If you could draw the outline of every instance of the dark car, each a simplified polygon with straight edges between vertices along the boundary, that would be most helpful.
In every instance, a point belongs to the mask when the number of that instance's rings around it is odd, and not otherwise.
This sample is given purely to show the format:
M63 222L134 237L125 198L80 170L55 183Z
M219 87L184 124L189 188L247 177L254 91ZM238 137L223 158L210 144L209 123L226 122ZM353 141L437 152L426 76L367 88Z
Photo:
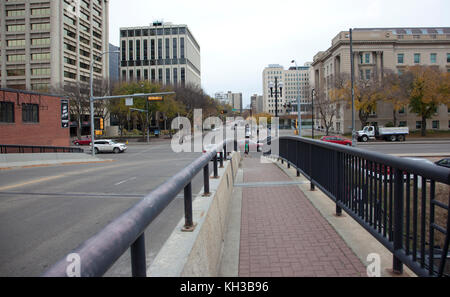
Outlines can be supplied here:
M325 136L321 138L322 141L334 143L348 146L352 146L352 141L348 139L336 136Z
M450 158L444 158L444 159L437 161L435 164L439 166L450 168Z
M83 138L81 139L77 139L73 141L73 144L78 146L83 145L91 145L91 139L89 138Z

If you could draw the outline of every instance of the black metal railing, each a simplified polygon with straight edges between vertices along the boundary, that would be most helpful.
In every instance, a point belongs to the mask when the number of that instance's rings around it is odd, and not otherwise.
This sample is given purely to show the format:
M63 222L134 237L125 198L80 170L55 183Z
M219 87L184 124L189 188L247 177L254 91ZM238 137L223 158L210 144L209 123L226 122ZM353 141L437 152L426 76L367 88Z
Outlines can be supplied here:
M0 144L0 154L9 154L20 153L18 154L27 153L82 153L85 151L81 148L68 147L46 146L41 146L19 145L6 145Z
M138 203L109 224L99 232L81 245L70 254L78 254L80 261L80 277L96 277L104 275L108 270L129 247L131 254L132 277L146 277L146 258L144 233L146 229L180 192L184 191L184 199L185 221L183 231L189 232L194 230L195 226L193 219L192 206L192 180L199 172L203 170L204 184L204 196L209 196L209 182L210 178L209 163L213 162L214 179L218 177L218 152L222 156L229 156L231 141L225 141L214 149L205 153L166 182L158 187ZM42 275L48 277L65 277L67 268L70 263L63 258ZM237 145L234 141L234 148L237 152Z
M450 169L384 154L298 137L280 137L279 142L279 158L295 168L311 181L312 188L316 186L335 202L337 215L341 215L343 209L347 213L389 250L393 253L393 270L398 273L403 273L403 263L419 276L449 276L448 257L450 221L449 216L450 195L449 191L450 179Z

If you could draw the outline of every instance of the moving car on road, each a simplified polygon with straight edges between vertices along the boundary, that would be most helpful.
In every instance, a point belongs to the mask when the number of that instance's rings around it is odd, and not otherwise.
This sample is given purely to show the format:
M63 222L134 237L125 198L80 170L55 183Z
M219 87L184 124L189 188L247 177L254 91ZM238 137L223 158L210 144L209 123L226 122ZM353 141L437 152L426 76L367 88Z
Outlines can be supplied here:
M450 168L450 158L444 158L444 159L437 161L435 164L439 166L444 167Z
M111 140L96 140L94 143L94 147L95 153L104 152L112 152L116 154L125 152L127 150L127 146L125 144L121 143L117 143Z
M339 144L348 146L352 146L352 142L351 140L336 136L325 136L321 138L321 141L329 142Z

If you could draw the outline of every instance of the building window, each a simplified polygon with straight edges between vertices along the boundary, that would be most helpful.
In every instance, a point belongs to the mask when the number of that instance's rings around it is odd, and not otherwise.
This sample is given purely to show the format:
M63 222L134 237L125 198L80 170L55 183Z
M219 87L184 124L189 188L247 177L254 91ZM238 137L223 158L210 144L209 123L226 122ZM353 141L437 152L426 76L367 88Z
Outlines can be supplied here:
M400 121L399 123L399 127L407 127L407 122L405 121Z
M161 84L163 80L163 73L162 69L158 69L158 80Z
M156 73L155 69L151 69L151 81L154 82L155 82L156 78Z
M173 82L175 86L178 82L178 75L177 70L179 69L175 68L173 70Z
M153 39L151 39L151 60L154 60L155 58L155 40Z
M171 39L167 38L165 40L165 57L166 59L170 59L170 40Z
M398 54L397 56L398 60L398 64L403 64L404 62L404 54Z
M144 80L146 80L147 82L148 78L148 69L144 69Z
M416 129L421 129L422 127L422 122L420 121L416 121Z
M140 40L136 40L136 60L139 61L141 60L140 55L141 53Z
M367 53L365 55L365 63L368 64L370 63L370 55L371 54Z
M430 56L430 63L435 64L437 59L437 54L435 53L431 53Z
M414 63L416 64L420 64L420 55L421 54L417 53L415 54L414 55Z
M399 114L405 114L406 111L405 107L402 107L399 111L398 110Z
M370 80L371 76L371 70L368 69L367 68L365 72L366 80Z
M180 39L180 58L183 59L185 58L185 48L184 39L182 36Z
M37 104L24 104L26 103L22 104L22 121L26 123L38 123L39 121L39 105Z
M122 46L121 50L122 54L122 61L125 61L126 59L126 42L127 41L123 40L121 46Z
M131 39L129 42L129 59L127 60L132 61L133 61L134 56L133 55L133 42Z
M183 68L185 67L181 68L181 84L184 85L186 81L185 72L185 68Z
M432 128L435 129L439 129L440 125L440 122L438 121L432 121Z
M177 59L177 38L173 38L173 59Z
M447 53L447 63L450 63L450 53Z
M144 40L143 51L144 60L148 60L148 40Z
M5 123L14 123L14 103L12 102L0 102L0 122Z
M163 56L162 53L162 39L158 39L158 59L161 60Z
M170 84L170 69L168 69L170 68L166 69L166 84Z

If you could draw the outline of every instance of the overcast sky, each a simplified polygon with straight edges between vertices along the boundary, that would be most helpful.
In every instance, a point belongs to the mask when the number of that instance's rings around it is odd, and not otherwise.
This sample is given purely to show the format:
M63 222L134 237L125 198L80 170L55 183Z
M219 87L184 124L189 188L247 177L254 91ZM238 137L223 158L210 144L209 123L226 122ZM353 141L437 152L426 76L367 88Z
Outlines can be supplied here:
M213 96L215 92L224 91L243 92L244 108L250 101L250 96L254 94L262 94L262 71L269 64L282 64L286 69L294 58L300 66L311 60L317 52L328 49L332 40L339 32L353 28L380 27L450 27L450 0L444 0L299 0L164 0L110 0L110 43L119 46L119 28L129 26L146 26L155 20L162 20L176 24L186 24L200 45L201 53L202 86L206 93Z

